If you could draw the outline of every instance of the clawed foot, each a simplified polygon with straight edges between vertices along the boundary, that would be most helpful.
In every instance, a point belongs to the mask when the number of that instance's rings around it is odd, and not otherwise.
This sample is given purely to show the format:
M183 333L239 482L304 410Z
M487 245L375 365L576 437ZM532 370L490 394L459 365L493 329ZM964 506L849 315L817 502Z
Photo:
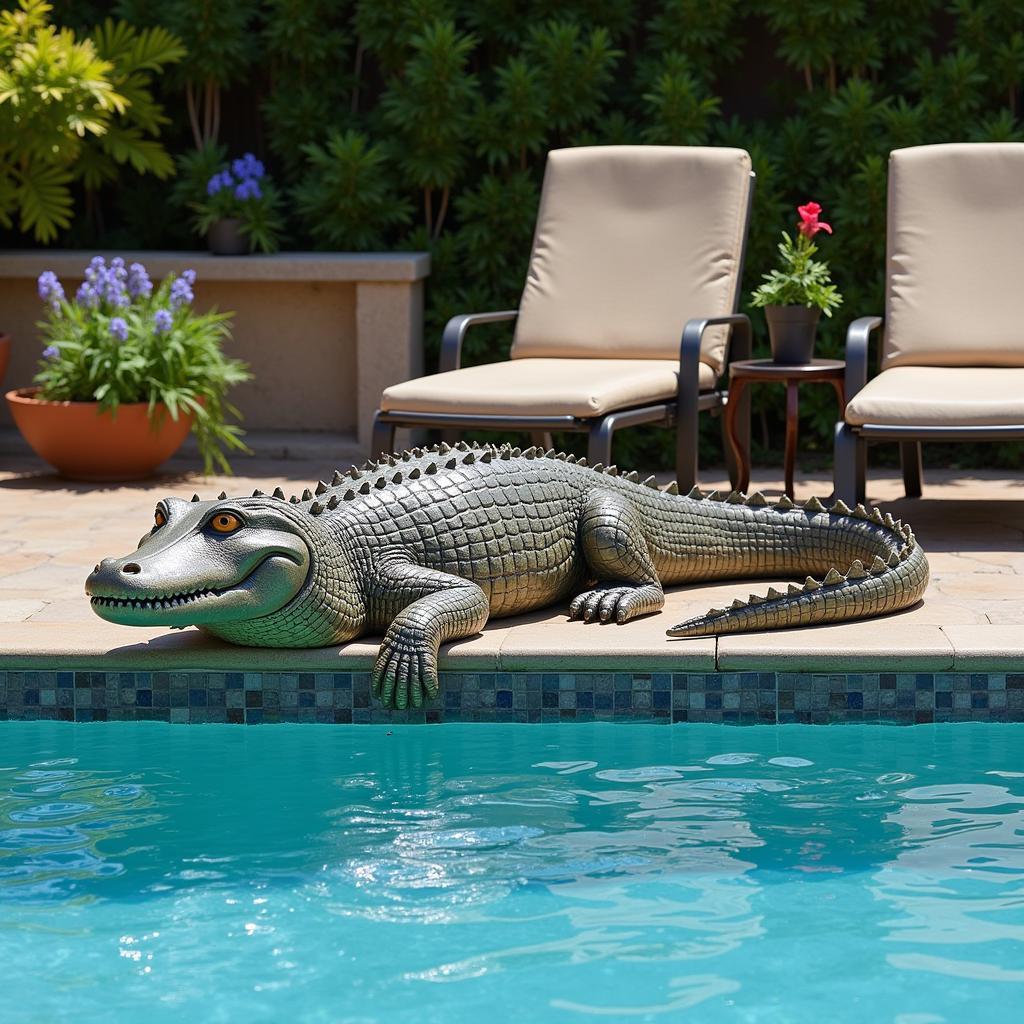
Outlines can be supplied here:
M581 620L587 623L595 621L606 622L613 621L622 624L637 617L659 611L664 604L664 593L657 584L627 585L609 583L581 593L570 603L569 620Z
M436 697L439 689L436 651L420 637L414 635L407 629L392 625L381 644L371 678L372 693L387 707L402 709L409 707L420 708L425 700Z

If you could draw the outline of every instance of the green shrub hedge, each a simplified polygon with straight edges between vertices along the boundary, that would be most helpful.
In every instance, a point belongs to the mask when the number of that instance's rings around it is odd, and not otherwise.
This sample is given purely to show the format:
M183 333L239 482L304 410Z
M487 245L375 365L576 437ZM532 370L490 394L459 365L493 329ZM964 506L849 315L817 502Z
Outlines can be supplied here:
M523 282L546 150L562 146L614 143L717 144L745 147L752 153L758 180L745 286L746 295L773 261L779 230L794 224L796 203L817 199L836 232L821 247L845 300L841 313L822 327L820 352L839 354L845 324L856 315L881 311L887 152L896 147L955 140L1024 139L1018 114L1024 70L1024 10L1016 0L608 0L189 0L57 1L55 17L86 26L112 14L143 26L163 24L182 40L189 53L161 83L162 100L175 121L163 137L178 152L217 135L236 154L250 148L266 159L288 196L288 247L431 249L435 263L428 291L428 363L446 317L458 311L502 308L515 304ZM69 240L77 244L189 245L176 210L154 217L164 191L158 181L123 179L116 195L108 189L93 206L103 217L75 224ZM831 389L807 389L803 393L804 445L827 452L835 415ZM669 464L671 447L663 431L623 434L620 462ZM777 446L781 436L780 394L761 389L754 437ZM469 361L501 356L509 336L496 328L470 334ZM1020 448L985 448L988 458L1018 460ZM762 346L764 318L752 311ZM710 456L720 452L717 437L708 435Z

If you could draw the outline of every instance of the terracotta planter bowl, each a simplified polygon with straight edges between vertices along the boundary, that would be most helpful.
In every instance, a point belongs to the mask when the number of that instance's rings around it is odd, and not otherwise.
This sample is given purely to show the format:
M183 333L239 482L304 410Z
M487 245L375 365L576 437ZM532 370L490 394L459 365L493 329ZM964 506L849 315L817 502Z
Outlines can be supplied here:
M3 381L6 371L9 359L10 351L10 337L0 331L0 384Z
M6 399L16 425L34 451L66 478L87 481L129 481L147 477L179 448L191 429L192 417L182 412L176 422L161 405L155 428L149 423L147 403L122 404L115 415L99 412L97 403L45 401L35 398L36 387L8 391Z

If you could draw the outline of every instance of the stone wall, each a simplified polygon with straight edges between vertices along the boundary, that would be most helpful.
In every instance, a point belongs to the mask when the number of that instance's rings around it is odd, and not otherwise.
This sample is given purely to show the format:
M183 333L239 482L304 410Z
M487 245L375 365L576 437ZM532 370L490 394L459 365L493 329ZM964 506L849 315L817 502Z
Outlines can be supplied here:
M388 385L423 374L423 281L429 272L428 253L365 254L305 253L220 257L188 252L103 252L107 260L117 255L145 263L155 281L191 266L197 271L196 304L201 311L213 307L235 313L233 339L227 352L249 362L255 379L232 392L232 401L243 411L247 430L319 431L348 435L364 449L369 447L371 420L382 390ZM12 354L3 390L30 384L41 349L35 325L42 314L35 281L43 269L55 270L70 295L77 287L91 252L43 250L0 253L0 332L12 335ZM12 425L6 406L0 409L0 426Z

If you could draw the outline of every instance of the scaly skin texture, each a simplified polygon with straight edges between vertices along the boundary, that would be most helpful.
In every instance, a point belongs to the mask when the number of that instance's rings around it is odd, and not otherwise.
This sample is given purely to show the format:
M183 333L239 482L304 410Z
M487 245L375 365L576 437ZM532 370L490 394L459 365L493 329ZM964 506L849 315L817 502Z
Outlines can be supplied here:
M133 554L103 561L86 582L96 612L106 619L136 624L194 625L235 644L295 648L336 644L367 634L385 634L372 676L375 691L386 705L416 706L437 693L437 657L440 644L478 632L491 617L507 616L568 600L570 619L621 623L662 609L664 585L742 577L796 577L806 582L709 612L668 629L668 636L687 637L845 621L893 612L918 602L928 582L928 564L910 528L875 510L838 504L827 510L816 499L797 507L787 497L770 506L762 495L678 494L626 475L552 452L459 444L409 452L341 474L298 497L256 493L250 498L161 502L156 525Z

